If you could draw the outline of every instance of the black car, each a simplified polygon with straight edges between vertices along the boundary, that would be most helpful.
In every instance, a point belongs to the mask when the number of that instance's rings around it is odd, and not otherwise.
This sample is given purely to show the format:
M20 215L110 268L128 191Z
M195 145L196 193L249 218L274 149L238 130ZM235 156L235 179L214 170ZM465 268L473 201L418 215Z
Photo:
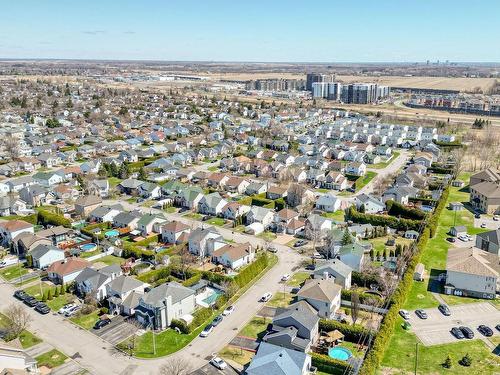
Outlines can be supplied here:
M14 293L14 297L18 298L20 300L25 300L28 296L29 295L22 290L16 290Z
M478 331L482 334L487 337L489 337L493 335L493 333L492 329L485 325L481 325L478 327Z
M481 218L481 215L478 213L477 213L473 216L477 219Z
M221 315L218 315L218 316L214 318L211 324L215 327L216 326L222 322L223 318Z
M315 270L316 266L315 264L309 264L307 265L306 265L305 269L308 270Z
M307 241L305 240L299 240L295 242L294 247L300 247L305 245L306 243L307 245Z
M109 319L99 319L95 324L93 328L97 330L98 330L104 327L110 323L111 323L111 320Z
M499 331L500 331L500 324L499 324L494 327Z
M415 312L415 313L419 318L423 319L427 319L428 317L427 313L423 310L421 309L417 309Z
M37 299L31 296L28 296L23 300L25 304L31 307L33 307L37 305L38 301Z
M48 314L50 312L50 308L44 303L42 302L38 302L35 306L35 310L40 313L46 315L44 314Z
M459 328L462 332L464 336L468 339L473 339L474 337L474 332L468 327L464 326L460 326Z
M441 313L446 316L450 316L451 314L451 312L448 306L444 304L440 304L438 308Z
M457 241L456 240L454 237L451 237L447 238L447 242L448 241L453 243Z
M451 330L451 333L458 339L464 339L465 337L461 330L457 327L453 327Z

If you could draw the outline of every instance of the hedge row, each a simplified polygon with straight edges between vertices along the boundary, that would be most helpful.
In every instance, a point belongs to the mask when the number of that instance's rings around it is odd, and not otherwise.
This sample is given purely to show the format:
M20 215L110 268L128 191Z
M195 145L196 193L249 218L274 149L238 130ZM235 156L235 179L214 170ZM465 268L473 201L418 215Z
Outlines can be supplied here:
M197 310L191 315L193 316L193 320L189 325L189 331L191 332L199 327L207 321L212 316L213 310L210 308L201 308Z
M239 273L234 279L235 283L236 283L240 289L253 280L253 278L260 274L269 264L269 256L265 253L256 258L255 261L247 266L242 270Z
M335 330L337 330L344 334L346 340L352 342L356 342L363 336L371 334L375 335L376 333L373 331L369 330L362 326L358 324L353 325L332 320L321 319L319 323L319 331L329 332Z
M39 211L38 209L38 223L44 225L50 224L52 225L59 226L63 226L67 228L71 228L71 221L63 216L49 211L40 209Z
M381 215L369 214L361 213L354 208L354 206L352 206L346 210L346 219L357 223L370 224L376 226L380 226L393 228L397 230L414 230L418 231L420 228L421 220L401 219L394 217L386 215Z
M326 355L315 353L311 353L311 360L312 366L316 367L319 371L335 375L340 375L344 374L346 370L349 366L348 362L334 359Z
M417 208L410 208L406 206L392 200L388 200L386 203L386 207L389 215L397 217L401 217L406 219L417 220L423 220L426 214L421 210Z
M363 293L359 293L359 300L361 304L365 303L368 299L372 299L378 301L376 302L381 302L382 298L375 294ZM352 295L355 291L351 290L343 289L341 293L341 297L343 301L344 300L351 301L351 297Z
M364 273L356 271L353 271L351 277L351 283L361 287L368 287L372 284L379 286L381 285L381 281L379 276L371 274Z
M394 331L399 312L406 300L413 284L413 275L417 264L419 263L421 254L431 237L431 233L435 233L439 217L446 204L449 193L448 186L443 193L438 205L433 214L419 238L416 245L416 250L401 281L395 291L391 300L391 305L388 312L385 316L375 339L372 347L368 352L361 368L359 374L364 375L370 375L375 373L381 362Z

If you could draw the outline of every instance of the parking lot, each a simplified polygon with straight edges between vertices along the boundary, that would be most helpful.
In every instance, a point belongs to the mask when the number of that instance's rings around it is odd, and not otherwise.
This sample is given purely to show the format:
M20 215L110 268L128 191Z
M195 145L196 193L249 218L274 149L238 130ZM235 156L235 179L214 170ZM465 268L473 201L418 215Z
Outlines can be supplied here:
M412 326L412 331L416 334L423 344L427 346L454 342L459 340L454 337L449 331L456 326L466 326L472 329L476 338L485 338L482 334L477 331L477 327L482 324L489 326L494 331L494 335L499 335L499 333L495 328L496 324L500 324L500 311L495 308L492 304L485 302L450 306L451 316L445 316L436 308L425 309L429 318L424 320L417 317L413 311L409 312L411 316L409 320Z
M487 229L494 230L500 228L500 221L496 221L492 219L494 218L485 215L481 215L481 218L477 219L478 218L474 218L474 227L479 228L480 228L483 223Z

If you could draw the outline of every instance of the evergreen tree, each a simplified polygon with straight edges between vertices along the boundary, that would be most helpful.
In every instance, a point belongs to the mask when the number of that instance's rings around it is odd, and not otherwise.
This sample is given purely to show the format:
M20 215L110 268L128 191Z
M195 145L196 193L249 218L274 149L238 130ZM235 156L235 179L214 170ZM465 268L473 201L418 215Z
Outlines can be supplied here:
M56 286L54 292L54 296L56 299L59 295L59 290L58 286Z
M47 293L47 300L50 301L53 299L52 293L50 289L49 289Z
M443 362L443 367L447 368L448 369L452 367L452 360L449 354L448 355L444 363Z
M472 365L472 359L469 354L470 353L466 353L466 354L460 361L460 363L462 366L469 367Z
M341 245L346 245L354 243L351 235L348 229L349 228L346 228L343 235L341 242Z
M119 178L123 179L127 179L129 176L129 170L126 164L124 162L120 167L118 172Z
M145 181L147 180L148 176L144 168L142 166L139 170L138 175L139 179Z

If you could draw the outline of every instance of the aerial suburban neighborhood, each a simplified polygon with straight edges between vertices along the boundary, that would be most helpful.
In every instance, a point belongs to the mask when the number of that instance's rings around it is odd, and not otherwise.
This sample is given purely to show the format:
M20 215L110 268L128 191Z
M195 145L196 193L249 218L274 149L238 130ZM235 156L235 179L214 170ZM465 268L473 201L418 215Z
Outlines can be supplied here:
M112 31L89 28L75 42L86 46L89 38L102 47L100 58L84 55L21 55L4 45L6 60L0 60L0 375L34 374L285 375L410 374L497 374L500 368L500 69L499 63L457 63L447 60L412 63L395 58L395 63L302 63L303 59L253 51L263 61L275 58L284 63L218 62L211 56L184 62L170 54L154 61L147 56L115 55L124 40L139 48L137 31ZM193 48L188 36L180 37L186 50ZM115 10L130 19L129 9ZM14 14L24 7L11 4ZM163 43L174 36L153 39ZM238 55L228 60L248 61ZM345 5L351 13L357 6Z

